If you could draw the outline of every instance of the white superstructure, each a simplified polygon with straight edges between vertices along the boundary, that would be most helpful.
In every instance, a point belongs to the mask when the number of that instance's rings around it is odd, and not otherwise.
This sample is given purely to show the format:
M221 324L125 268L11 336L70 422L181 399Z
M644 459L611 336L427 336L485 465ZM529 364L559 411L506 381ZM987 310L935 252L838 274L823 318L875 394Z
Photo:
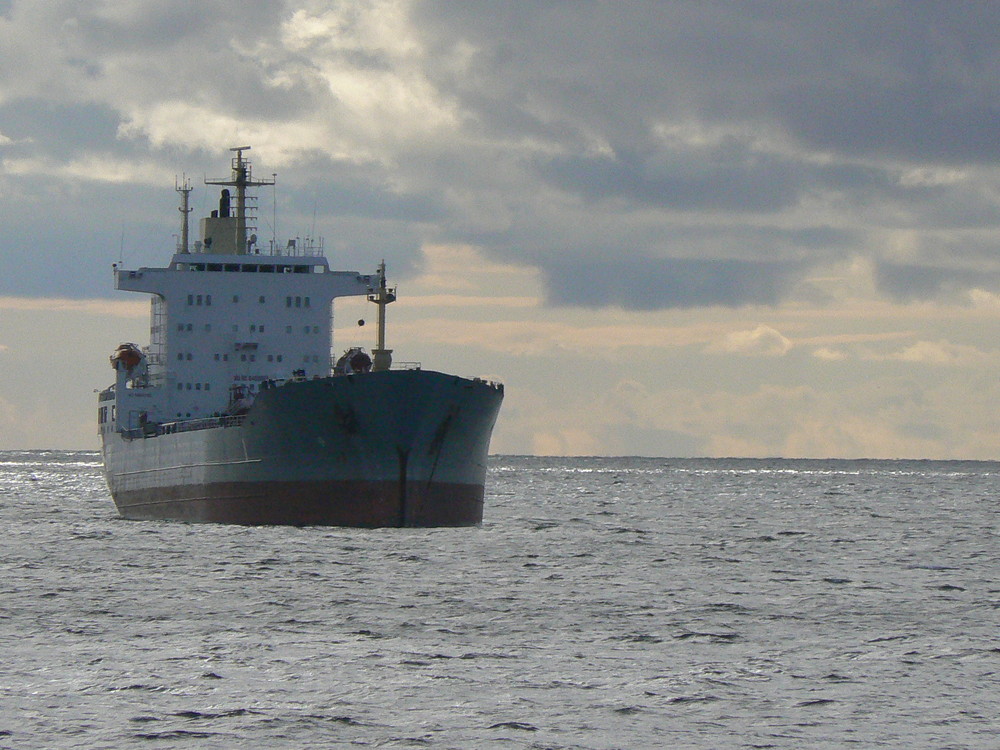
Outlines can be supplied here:
M376 274L364 275L355 272L331 271L321 251L292 242L283 247L259 247L253 230L246 187L273 184L273 180L254 180L243 153L250 147L239 147L233 160L231 180L207 180L207 184L236 187L235 206L228 189L223 190L218 210L200 221L200 238L191 250L187 247L187 187L183 188L183 241L166 268L115 269L115 288L151 294L151 339L141 368L118 367L114 413L101 413L102 429L134 430L151 423L166 423L237 413L241 402L249 403L261 388L293 378L323 377L331 373L332 303L336 297L353 295L386 296L383 265Z

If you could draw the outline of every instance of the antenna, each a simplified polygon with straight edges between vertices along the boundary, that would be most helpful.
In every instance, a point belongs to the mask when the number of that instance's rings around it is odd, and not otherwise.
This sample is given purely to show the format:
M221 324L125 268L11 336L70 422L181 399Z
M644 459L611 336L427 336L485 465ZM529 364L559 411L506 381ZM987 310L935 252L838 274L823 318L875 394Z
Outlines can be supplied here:
M182 195L182 205L177 209L183 214L182 225L182 231L179 251L185 254L189 253L189 215L193 209L189 207L189 195L192 189L190 182L186 176L182 174L182 179L180 183L175 179L175 190Z
M317 204L316 199L314 193L314 201L312 217L312 222L310 230L310 240L313 240L315 237L315 229L317 208Z
M253 179L249 161L243 158L243 152L251 150L251 146L239 146L228 149L236 153L236 157L232 160L232 176L228 179L206 179L205 184L213 185L232 186L236 188L237 196L235 239L235 246L237 254L247 254L247 215L248 211L246 189L250 187L273 185L275 180L262 179L258 180Z

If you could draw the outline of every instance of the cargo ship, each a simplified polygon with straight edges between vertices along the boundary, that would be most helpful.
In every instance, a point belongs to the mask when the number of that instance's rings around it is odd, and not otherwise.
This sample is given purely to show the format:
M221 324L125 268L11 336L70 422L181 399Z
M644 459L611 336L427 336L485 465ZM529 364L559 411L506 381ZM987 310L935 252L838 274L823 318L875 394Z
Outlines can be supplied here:
M482 523L489 442L503 397L503 385L490 379L462 377L426 369L415 363L394 364L386 342L386 307L396 299L396 289L388 285L384 260L373 273L331 270L319 240L260 241L256 233L257 205L253 188L274 185L274 179L254 179L246 145L234 148L230 176L204 181L221 188L218 208L199 222L199 238L189 245L190 182L177 183L183 225L168 266L130 270L115 263L113 270L116 289L151 294L150 344L122 343L110 357L116 381L98 395L98 423L106 480L120 515L128 519L268 525L323 525L369 527L467 526ZM366 296L377 312L374 348L351 347L336 356L333 339L333 302L347 296Z

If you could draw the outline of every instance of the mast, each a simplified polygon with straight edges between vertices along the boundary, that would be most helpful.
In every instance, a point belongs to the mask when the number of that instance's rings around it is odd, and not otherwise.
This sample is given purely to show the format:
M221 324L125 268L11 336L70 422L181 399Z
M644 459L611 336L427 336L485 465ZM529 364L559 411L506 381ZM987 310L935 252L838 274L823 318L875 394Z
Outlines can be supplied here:
M189 253L189 215L193 209L189 207L189 195L193 188L191 187L190 182L186 177L182 177L182 181L179 185L175 179L175 190L182 194L182 205L177 209L183 214L180 252L185 254Z
M235 244L237 254L247 254L247 198L246 191L247 187L267 186L275 184L275 178L269 179L254 180L252 176L250 162L243 158L243 152L252 148L248 145L230 148L229 150L237 153L232 162L232 176L227 180L223 179L205 180L205 184L235 187L237 192Z
M372 371L388 370L391 365L391 350L385 348L385 326L386 318L385 314L386 306L396 300L396 287L388 288L386 284L385 271L385 262L383 259L378 268L379 284L377 290L368 294L368 300L375 303L378 308L377 325L376 329L377 343L376 348L372 350L373 360Z

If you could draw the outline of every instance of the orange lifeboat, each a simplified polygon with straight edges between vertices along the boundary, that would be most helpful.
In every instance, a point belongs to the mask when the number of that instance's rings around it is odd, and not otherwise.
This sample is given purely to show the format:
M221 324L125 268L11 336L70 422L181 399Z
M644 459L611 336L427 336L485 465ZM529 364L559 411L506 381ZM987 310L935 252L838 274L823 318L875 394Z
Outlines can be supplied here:
M127 370L131 370L139 364L143 357L143 355L139 347L132 343L121 343L110 357L110 362L113 369L117 370L119 361L123 364Z

